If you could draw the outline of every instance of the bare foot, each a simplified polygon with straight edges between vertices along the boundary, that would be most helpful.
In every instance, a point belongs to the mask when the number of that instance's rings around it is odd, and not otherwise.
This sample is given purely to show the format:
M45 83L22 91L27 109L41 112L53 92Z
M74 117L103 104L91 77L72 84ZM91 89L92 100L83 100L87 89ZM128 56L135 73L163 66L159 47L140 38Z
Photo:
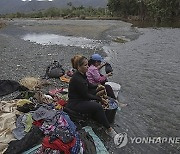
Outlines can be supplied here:
M118 98L117 99L116 101L118 102L118 103L120 107L125 107L129 104L121 103Z
M120 107L126 107L127 105L128 104L121 103L119 102Z

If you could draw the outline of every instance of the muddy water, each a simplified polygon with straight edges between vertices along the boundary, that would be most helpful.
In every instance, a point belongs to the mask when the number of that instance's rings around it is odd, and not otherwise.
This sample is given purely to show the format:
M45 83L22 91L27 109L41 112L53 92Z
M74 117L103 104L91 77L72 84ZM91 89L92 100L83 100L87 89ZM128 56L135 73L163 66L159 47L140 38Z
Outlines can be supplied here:
M13 26L4 30L3 33L44 45L51 45L55 44L67 46L81 47L85 50L94 49L95 47L98 52L97 48L107 53L106 60L111 63L114 69L113 75L110 80L121 84L121 90L119 96L119 100L129 105L117 112L114 127L119 133L126 132L128 137L128 141L127 145L121 148L114 148L112 140L105 143L110 147L110 151L117 154L121 153L128 154L136 153L137 154L160 154L179 153L180 147L180 143L161 143L140 143L141 138L146 137L163 137L167 138L172 137L180 137L180 29L164 28L153 29L151 28L145 28L141 29L129 26L130 24L119 21L73 21L68 20L58 21L30 21L20 20L12 23ZM115 37L119 37L129 41L123 44L112 42ZM135 137L138 138L137 143L132 143L130 139Z
M116 123L120 126L116 128L121 132L126 132L129 137L180 137L180 29L161 28L157 29L145 28L147 29L137 29L143 34L137 39L121 45L113 43L105 49L111 58L110 60L115 70L114 75L112 80L117 81L122 85L121 92L119 98L124 102L128 103L128 107L122 109L116 117ZM133 144L129 141L126 146L116 151L116 152L129 153L178 153L180 149L180 144L160 143L142 144L138 142L140 144Z

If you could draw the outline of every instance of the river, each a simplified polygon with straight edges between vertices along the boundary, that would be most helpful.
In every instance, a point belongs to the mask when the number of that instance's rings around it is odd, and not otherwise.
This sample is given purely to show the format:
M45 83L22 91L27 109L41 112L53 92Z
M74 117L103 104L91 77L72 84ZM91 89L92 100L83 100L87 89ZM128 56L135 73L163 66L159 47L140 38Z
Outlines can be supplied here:
M110 145L110 152L117 154L121 153L126 154L171 154L179 153L180 149L180 28L142 28L132 27L131 24L119 21L109 20L100 21L96 20L89 21L87 20L46 20L48 21L40 20L16 20L9 22L9 27L2 29L0 35L14 42L13 44L10 43L3 49L2 56L8 58L7 53L13 50L22 57L26 57L26 61L31 65L35 65L36 69L27 65L26 67L19 69L20 73L30 71L28 72L42 73L42 70L38 70L36 66L43 65L41 64L30 63L33 58L39 61L46 61L49 57L49 61L57 57L59 50L66 50L66 54L73 51L75 54L76 48L83 48L84 51L95 50L97 53L99 49L107 54L106 60L112 64L114 70L113 76L108 80L120 83L121 89L119 96L120 101L129 105L117 111L114 127L118 133L126 132L128 141L124 147L115 148L113 140L106 142L106 145ZM150 141L149 143L142 143L142 137L153 138L160 138L159 142ZM113 42L112 39L119 37L127 41L124 43ZM28 44L27 40L44 45L44 47ZM9 61L1 59L4 65L8 64L9 68L13 67ZM2 66L1 71L4 72L1 77L6 77L6 70ZM47 54L43 56L37 56L36 51L40 55ZM19 65L18 61L14 61L15 64ZM24 51L30 53L29 57ZM168 142L169 138L175 140ZM58 46L58 45L65 46L64 48ZM162 138L166 139L162 143ZM57 46L52 45L57 43ZM52 53L48 54L50 50Z
M120 45L113 43L107 48L113 64L114 72L113 80L118 81L122 86L121 92L119 98L124 102L128 103L128 107L122 109L117 116L116 121L119 127L118 128L119 132L126 132L129 138L132 137L180 137L180 29L166 28L138 28L139 32L143 34L137 39ZM120 153L145 153L152 154L179 153L180 148L180 144L160 143L140 143L140 138L137 145L137 143L132 144L130 140L126 146L116 150Z

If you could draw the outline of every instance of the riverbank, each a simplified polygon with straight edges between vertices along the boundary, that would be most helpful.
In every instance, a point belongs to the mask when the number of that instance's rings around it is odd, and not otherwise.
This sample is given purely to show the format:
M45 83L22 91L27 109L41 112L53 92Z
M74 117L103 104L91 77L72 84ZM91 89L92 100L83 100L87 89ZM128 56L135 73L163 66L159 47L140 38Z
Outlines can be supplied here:
M115 149L113 146L113 141L105 140L110 147L110 151L116 154L123 153L128 154L135 153L160 154L179 153L179 144L141 144L131 143L130 137L172 137L179 136L179 126L180 122L179 111L179 90L180 81L179 78L180 74L179 70L180 66L179 55L179 39L180 33L179 29L167 28L148 28L142 29L131 27L132 24L120 21L110 20L72 20L44 20L31 20L17 19L13 21L8 21L8 25L0 30L0 58L1 62L0 69L0 79L11 79L18 80L26 76L40 76L44 75L46 66L54 60L59 60L65 68L71 67L70 59L74 54L81 53L88 57L94 52L98 52L104 56L108 55L106 60L112 64L114 71L113 75L109 80L121 83L121 100L129 105L117 112L114 127L118 132L127 132L129 141L125 147ZM70 44L64 45L60 44L58 45L53 43L42 45L42 43L37 44L32 37L27 40L22 39L27 34L36 34L33 36L38 36L44 34L52 34L56 36L66 36L63 42L67 39L79 38L82 42L87 39L90 39L90 44L87 42L88 48L82 48L82 46L71 46ZM128 41L125 43L118 43L111 41L118 37L126 38ZM48 35L45 39L49 40Z
M102 47L104 43L108 43L112 40L114 35L120 36L111 27L117 28L115 27L123 28L120 32L121 35L128 31L126 27L131 28L131 24L119 21L108 21L90 20L86 21L78 20L72 22L72 20L28 20L17 19L13 20L7 21L7 26L1 29L0 30L0 63L1 61L0 70L0 79L4 80L8 79L18 81L23 78L28 76L37 77L41 77L45 75L46 68L49 64L55 60L59 61L62 65L65 70L71 69L71 58L76 54L83 54L88 58L95 52L100 54L104 57L108 56ZM30 40L26 40L22 39L28 34L33 34L37 35L48 34L52 34L58 36L66 36L65 38L71 39L77 38L81 41L86 40L90 40L90 44L86 44L88 47L80 46L71 46L71 44L64 45L60 44L59 45L50 43L51 44L45 44L34 42ZM105 137L104 141L106 145L109 149L110 152L115 151L113 140L111 141ZM10 100L16 97L20 93L14 93L5 97L1 98L1 100ZM51 81L54 87L61 87L62 83L57 79ZM103 135L100 129L99 134ZM111 34L111 38L107 33ZM61 41L66 42L65 39Z
M149 19L141 20L140 17L136 16L130 16L125 18L123 17L113 17L101 16L97 17L89 16L85 17L87 16L73 17L68 16L66 17L53 17L33 18L2 18L2 21L8 21L20 19L29 20L73 20L71 21L76 20L114 20L127 22L132 24L133 27L143 28L154 27L167 27L176 28L180 28L180 18L178 17L170 20L159 22L155 22L152 18L151 20ZM3 27L5 23L0 21L0 26L2 25L1 23L3 23Z

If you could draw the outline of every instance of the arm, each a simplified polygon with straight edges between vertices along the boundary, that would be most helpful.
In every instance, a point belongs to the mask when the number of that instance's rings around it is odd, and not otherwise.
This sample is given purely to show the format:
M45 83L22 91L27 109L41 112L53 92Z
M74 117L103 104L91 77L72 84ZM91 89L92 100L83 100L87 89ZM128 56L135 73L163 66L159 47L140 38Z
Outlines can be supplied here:
M98 67L97 65L98 70L99 70L107 64L105 63L100 64Z
M107 79L108 75L100 75L99 70L97 69L95 69L91 71L91 75L96 83L101 83L105 81Z
M94 84L93 84L88 81L88 85L89 89L95 89L99 86Z
M82 80L77 80L76 84L75 82L77 88L77 92L81 97L81 98L85 99L96 100L101 100L101 98L100 97L89 93L88 87L89 83L84 79ZM92 85L91 84L92 87L91 88L94 86ZM96 85L94 88L97 87Z

